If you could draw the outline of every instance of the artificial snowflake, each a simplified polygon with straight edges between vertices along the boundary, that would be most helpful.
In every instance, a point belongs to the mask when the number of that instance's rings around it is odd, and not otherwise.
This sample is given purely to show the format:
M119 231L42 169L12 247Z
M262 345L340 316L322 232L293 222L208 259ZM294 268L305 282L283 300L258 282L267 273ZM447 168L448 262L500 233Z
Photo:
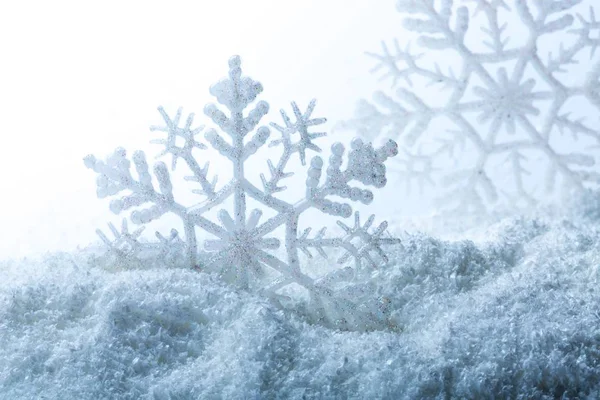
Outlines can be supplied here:
M365 136L391 132L404 138L404 156L397 165L398 177L406 180L408 187L415 181L421 185L440 181L447 191L443 197L444 205L451 209L464 208L481 211L502 198L514 206L519 202L530 206L552 193L578 190L600 183L600 174L596 166L600 133L593 124L573 116L583 102L595 117L600 107L600 63L595 52L600 43L600 22L596 21L593 5L587 17L577 13L577 7L585 5L583 0L465 0L466 5L458 6L451 0L399 0L396 7L404 16L404 27L409 35L417 36L417 46L424 51L418 54L409 43L404 46L396 39L392 48L383 42L381 54L366 53L378 61L374 71L384 71L382 79L390 79L397 89L394 97L378 91L373 102L360 101L355 119L345 124L362 130ZM413 171L416 159L426 168ZM448 68L439 67L438 60L448 63ZM545 188L540 187L539 181L545 181ZM558 191L556 182L564 184Z
M397 144L391 140L378 149L358 138L352 142L345 168L343 160L346 150L340 142L332 145L328 168L323 172L324 163L321 157L315 156L310 160L307 173L305 198L292 204L276 196L286 188L280 183L294 174L288 170L288 164L296 154L304 166L309 152L321 152L315 141L326 134L321 132L309 132L309 128L325 123L325 118L312 118L315 102L311 102L304 113L294 102L292 119L282 110L283 125L271 124L280 135L269 144L282 150L277 162L268 161L269 176L261 174L262 188L255 186L246 176L245 163L270 138L270 128L257 126L269 110L268 103L260 101L246 113L262 89L260 83L242 75L239 56L229 61L229 76L211 87L210 93L228 110L228 115L215 104L206 105L204 112L220 128L221 134L213 129L205 131L204 139L231 163L234 177L219 188L216 180L208 178L208 165L200 166L194 152L208 148L196 138L205 128L193 128L193 113L181 127L181 109L171 119L163 109L159 110L166 125L151 130L165 132L167 138L153 141L165 147L162 155L172 155L172 170L182 159L192 174L185 178L199 185L194 193L204 198L203 202L187 207L175 199L168 167L162 162L155 163L154 172L159 187L155 189L144 152L135 152L132 159L138 178L131 174L131 163L123 149L118 149L103 162L90 155L85 158L85 165L97 172L97 193L100 198L126 193L109 204L115 214L134 208L130 220L136 224L145 224L168 213L174 214L182 220L185 232L185 253L190 267L217 270L224 279L245 288L255 288L276 300L287 297L282 292L293 283L308 290L320 317L346 327L365 327L366 322L357 316L359 308L351 302L357 299L335 297L335 287L341 287L348 293L348 285L340 285L340 276L349 284L357 274L388 261L383 247L400 242L384 235L388 223L384 222L373 229L373 215L361 226L358 212L354 213L355 223L352 228L339 221L345 237L325 238L325 228L311 238L309 228L299 235L299 220L306 211L314 209L333 216L347 218L354 214L349 203L332 200L332 196L368 204L373 200L373 193L366 186L383 187L386 183L385 160L397 154ZM312 257L311 248L326 258L326 249L336 249L343 253L337 261L342 264L354 259L352 266L315 277L303 270L299 253ZM130 235L125 224L122 233L112 228L117 243L111 242L100 232L102 238L116 255L129 257L139 252L138 231ZM161 248L181 248L177 232L173 231L169 239L159 235ZM214 237L203 241L204 252L200 258L196 233L197 228ZM220 207L233 197L233 210L219 209L216 214L217 221L210 220L210 212ZM250 209L248 203L250 199L263 205L273 216L263 219L263 209ZM373 319L375 314L366 312L365 319ZM282 236L275 232L281 227L285 228ZM252 139L245 138L253 131Z

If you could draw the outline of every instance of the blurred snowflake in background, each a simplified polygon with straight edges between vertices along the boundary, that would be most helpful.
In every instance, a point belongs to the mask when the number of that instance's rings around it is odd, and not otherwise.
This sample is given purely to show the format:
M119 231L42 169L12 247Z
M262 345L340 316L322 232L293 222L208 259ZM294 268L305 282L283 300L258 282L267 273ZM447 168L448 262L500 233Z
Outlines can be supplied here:
M287 188L280 183L293 175L288 164L297 153L301 165L305 166L308 151L321 152L315 141L326 133L309 131L311 127L323 124L325 119L312 117L316 101L311 102L304 113L292 102L293 118L282 111L283 125L271 124L280 136L269 144L281 150L278 162L268 161L268 175L260 174L262 188L255 186L246 174L245 162L268 142L271 132L266 126L257 127L269 110L269 105L262 100L250 107L262 90L261 84L242 74L240 57L233 57L229 63L229 76L211 87L210 92L227 111L223 112L216 104L208 104L204 110L221 132L211 129L205 131L204 139L232 164L232 180L219 187L217 177L208 179L208 164L201 166L195 153L208 147L196 139L205 127L193 128L193 113L181 124L181 110L172 118L159 107L165 125L150 128L165 133L167 138L152 141L165 147L161 155L172 155L171 170L182 160L192 174L184 178L199 185L193 192L204 200L192 207L176 202L168 166L160 161L154 166L155 186L144 152L136 151L132 158L137 178L131 174L131 163L124 149L119 148L103 162L91 155L85 158L85 165L97 173L97 193L100 198L123 194L109 204L115 215L132 208L131 221L142 226L170 212L180 218L186 231L184 241L174 229L168 237L157 234L160 243L143 243L139 240L141 229L130 233L125 221L120 232L109 224L115 239L111 240L100 231L98 233L116 262L125 265L138 265L144 252L167 265L177 264L186 259L189 267L217 272L226 282L264 293L278 304L291 298L281 292L293 285L302 287L309 293L313 314L320 320L346 329L366 329L385 322L376 302L371 305L363 299L369 292L357 275L388 262L383 248L400 242L385 235L387 222L374 226L373 215L361 226L360 217L344 199L369 204L374 197L368 186L380 188L386 184L385 160L397 154L397 144L391 140L377 149L359 139L353 141L344 164L345 147L340 143L333 144L327 169L321 157L313 156L308 166L305 197L292 204L276 196ZM312 237L310 227L299 233L299 219L310 208L340 218L355 217L354 227L338 222L344 233L339 237L325 238L325 227ZM340 252L339 265L354 260L354 265L333 269L325 262L320 275L311 275L302 269L299 252L312 259L312 250L327 258L326 248ZM198 250L197 228L211 237L203 241L204 252ZM226 209L228 199L232 199L232 212ZM250 209L249 200L258 204L259 208ZM211 210L216 210L216 221L211 218ZM254 131L250 140L245 137Z
M354 119L342 125L362 130L364 137L375 138L379 133L391 134L403 139L401 156L395 166L398 177L406 182L407 189L416 184L421 188L441 184L445 192L438 206L447 210L482 211L501 203L514 207L532 206L555 195L569 194L600 183L600 174L597 167L600 139L598 112L600 108L600 59L596 51L600 43L600 23L596 19L593 6L586 10L584 0L464 0L460 6L451 0L399 0L396 7L403 17L403 42L383 43L381 53L366 53L378 62L372 72L384 71L381 79L392 81L393 95L376 92L373 103L361 100Z

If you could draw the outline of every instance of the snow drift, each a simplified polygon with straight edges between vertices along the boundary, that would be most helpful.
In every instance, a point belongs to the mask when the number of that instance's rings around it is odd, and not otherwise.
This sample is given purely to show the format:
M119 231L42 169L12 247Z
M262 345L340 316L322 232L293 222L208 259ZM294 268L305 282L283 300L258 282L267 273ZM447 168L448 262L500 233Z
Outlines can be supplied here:
M566 218L508 218L487 228L484 235L471 235L471 240L444 241L425 234L406 235L390 266L375 270L366 284L381 300L382 312L388 313L391 323L386 329L358 332L334 330L308 320L301 309L282 311L263 298L227 286L210 275L181 269L152 268L145 270L110 271L90 262L87 253L49 255L42 260L3 261L0 270L0 399L75 399L300 398L573 398L600 397L600 290L598 286L600 259L597 194L590 193Z

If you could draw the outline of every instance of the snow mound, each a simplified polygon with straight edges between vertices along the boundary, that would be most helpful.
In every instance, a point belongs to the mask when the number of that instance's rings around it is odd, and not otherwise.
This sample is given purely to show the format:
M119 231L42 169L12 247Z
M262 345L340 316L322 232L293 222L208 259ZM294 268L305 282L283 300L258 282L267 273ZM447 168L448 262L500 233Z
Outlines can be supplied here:
M373 271L367 283L373 292L356 294L367 299L375 292L391 322L388 328L367 332L344 332L308 322L301 312L283 312L258 296L230 288L208 274L175 269L132 271L109 271L87 265L79 254L56 254L39 261L13 261L0 264L3 279L0 283L0 399L83 399L310 398L561 398L598 398L600 394L600 288L600 234L593 218L548 221L513 217L490 227L485 235L454 242L443 241L424 234L407 235L390 266Z

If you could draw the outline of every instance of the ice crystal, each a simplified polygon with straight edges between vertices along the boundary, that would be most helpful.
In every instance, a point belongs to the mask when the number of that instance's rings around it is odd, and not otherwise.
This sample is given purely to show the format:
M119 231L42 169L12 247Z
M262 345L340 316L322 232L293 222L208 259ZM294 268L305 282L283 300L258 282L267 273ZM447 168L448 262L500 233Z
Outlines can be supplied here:
M133 223L143 225L168 213L174 214L182 220L185 232L185 251L189 266L218 272L225 280L245 288L258 289L277 301L285 297L280 292L291 284L299 285L308 291L319 317L349 327L365 327L351 299L335 296L333 287L343 280L349 284L343 287L346 293L359 272L388 261L383 247L400 242L384 235L388 223L384 222L372 229L374 216L361 225L359 213L354 213L355 223L352 228L339 221L345 235L331 238L325 237L325 227L313 236L309 228L299 234L299 220L306 211L313 209L336 217L347 218L354 214L351 205L338 198L369 204L373 199L373 193L365 187L382 188L386 183L385 160L397 154L397 144L391 140L378 148L359 139L353 140L344 165L345 146L340 143L333 144L327 168L319 155L310 159L307 173L305 197L292 204L276 195L287 188L281 183L293 174L287 167L296 154L304 167L310 152L322 152L314 142L326 133L310 131L312 127L324 124L325 118L312 118L316 102L312 101L304 112L292 102L293 117L282 111L283 125L271 124L279 136L269 144L281 150L278 161L267 161L268 174L261 174L262 188L255 186L246 175L245 162L267 143L271 133L268 127L258 125L270 109L264 100L251 105L262 90L261 84L242 75L239 56L229 60L229 76L211 87L210 92L229 113L224 112L215 104L208 104L203 111L221 131L194 126L194 115L190 114L182 125L181 108L172 119L163 108L158 108L165 124L150 129L166 133L166 138L152 141L165 147L161 154L172 156L171 166L174 170L179 160L186 164L191 174L184 179L197 183L195 194L203 197L203 201L193 206L185 206L175 199L169 169L162 161L155 164L154 169L158 190L154 184L144 152L134 152L132 159L138 178L131 174L131 162L123 149L118 149L103 162L91 155L85 158L85 165L97 173L97 195L101 198L123 194L110 202L110 210L117 214L133 208L130 217ZM203 131L205 140L232 164L233 178L219 188L217 178L209 179L208 164L201 167L194 152L208 147L196 137ZM117 259L135 258L148 244L139 243L140 230L130 233L125 223L121 232L111 226L116 241L111 241L100 231L100 236ZM324 257L328 256L325 249L338 250L340 265L352 260L354 265L319 276L309 275L301 266L300 251L311 259L313 250ZM177 232L173 230L169 239L159 235L159 252L164 257L176 257L182 246ZM196 228L215 238L203 240L204 252L199 260ZM248 202L251 199L265 207L250 209ZM226 209L225 202L233 197L233 210ZM375 314L367 310L364 318L373 319ZM210 211L215 209L217 221L211 220ZM271 210L272 217L263 217L263 211ZM275 232L283 226L284 234Z
M398 0L397 9L404 17L405 36L416 36L418 51L406 39L406 45L397 40L390 46L384 42L380 53L366 53L378 61L373 72L384 71L382 79L391 79L396 95L376 92L373 103L360 101L355 119L345 124L362 129L368 136L390 131L404 140L403 156L395 166L408 188L415 183L422 187L441 183L445 188L444 206L482 211L500 199L511 204L533 205L552 193L580 190L600 183L600 175L596 166L600 133L594 123L574 115L584 102L594 117L600 108L600 62L594 53L600 44L600 22L596 19L593 5L585 16L577 9L586 3L581 0L470 0L459 6L453 0Z

